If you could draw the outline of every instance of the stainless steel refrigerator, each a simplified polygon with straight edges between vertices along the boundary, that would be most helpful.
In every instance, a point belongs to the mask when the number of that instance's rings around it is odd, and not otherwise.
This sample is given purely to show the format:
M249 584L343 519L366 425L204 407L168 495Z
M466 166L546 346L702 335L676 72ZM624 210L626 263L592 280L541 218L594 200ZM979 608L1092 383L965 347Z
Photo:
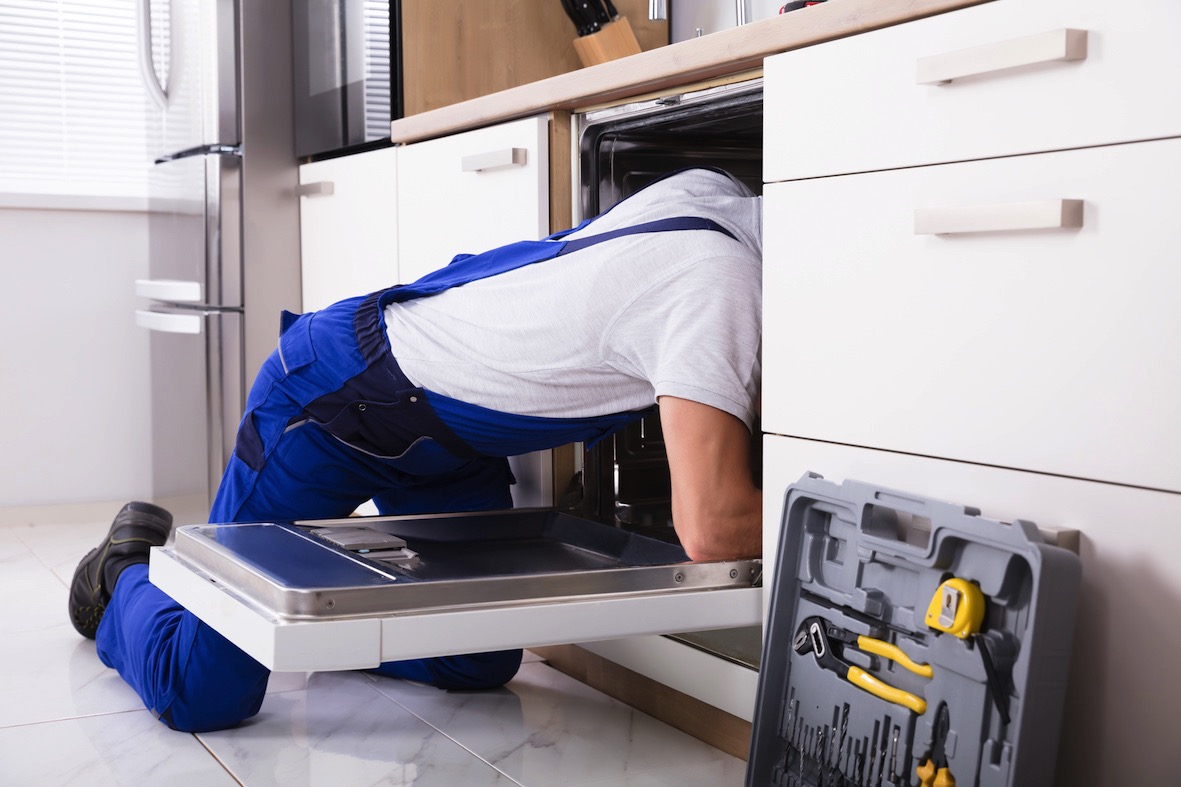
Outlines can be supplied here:
M275 343L280 308L299 311L298 176L293 144L290 12L288 3L250 3L237 0L140 0L140 65L149 102L149 277L135 282L138 324L151 332L151 368L153 500L171 508L179 521L202 521L232 450L248 381Z

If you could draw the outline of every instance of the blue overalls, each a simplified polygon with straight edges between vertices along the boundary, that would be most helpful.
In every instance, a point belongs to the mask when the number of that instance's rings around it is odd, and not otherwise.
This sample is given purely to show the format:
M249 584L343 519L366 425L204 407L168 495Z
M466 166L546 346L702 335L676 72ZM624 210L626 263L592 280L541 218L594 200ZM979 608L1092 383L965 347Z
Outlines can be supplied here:
M583 418L549 418L509 414L461 402L415 386L403 374L391 352L383 314L386 305L434 295L474 281L565 255L623 235L680 230L714 230L733 236L716 222L696 217L676 217L569 241L563 238L586 225L536 241L519 242L478 255L459 255L448 265L412 283L341 302L299 317L285 312L278 350L265 362L251 390L233 454L212 508L210 522L235 522L345 517L370 498L384 515L503 509L511 507L509 456L583 441L593 443L644 416L649 410ZM98 655L137 691L147 707L172 728L193 732L227 728L259 712L270 672L147 581L147 565L129 567L121 575L97 633ZM383 674L431 683L441 688L490 688L507 682L520 666L520 650L385 663L376 670Z

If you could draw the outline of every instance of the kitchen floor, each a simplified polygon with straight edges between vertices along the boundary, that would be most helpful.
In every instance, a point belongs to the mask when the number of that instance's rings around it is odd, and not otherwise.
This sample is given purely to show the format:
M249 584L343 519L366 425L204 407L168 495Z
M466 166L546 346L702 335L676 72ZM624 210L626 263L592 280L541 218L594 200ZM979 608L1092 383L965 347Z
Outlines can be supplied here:
M723 787L742 784L746 764L564 675L530 653L515 680L492 692L454 693L363 673L275 673L259 715L232 730L196 735L174 732L155 720L116 673L100 664L92 642L77 635L67 619L67 584L79 559L105 535L110 522L0 525L0 632L0 784L10 787L29 785L405 785L449 787L492 785L620 787Z

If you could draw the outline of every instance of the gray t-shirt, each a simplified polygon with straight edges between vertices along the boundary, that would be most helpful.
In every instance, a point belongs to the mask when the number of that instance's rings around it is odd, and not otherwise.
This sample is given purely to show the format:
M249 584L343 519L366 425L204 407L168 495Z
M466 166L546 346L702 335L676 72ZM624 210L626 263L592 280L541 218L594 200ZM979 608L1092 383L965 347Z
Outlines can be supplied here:
M648 408L663 394L695 401L729 412L751 427L760 378L761 300L761 201L742 184L714 170L690 170L649 186L619 204L570 238L594 235L618 228L672 216L699 216L717 221L740 240L710 229L641 234L610 240L583 250L458 287L438 295L388 306L385 312L392 351L407 377L418 386L468 403L515 414L551 417L586 417Z

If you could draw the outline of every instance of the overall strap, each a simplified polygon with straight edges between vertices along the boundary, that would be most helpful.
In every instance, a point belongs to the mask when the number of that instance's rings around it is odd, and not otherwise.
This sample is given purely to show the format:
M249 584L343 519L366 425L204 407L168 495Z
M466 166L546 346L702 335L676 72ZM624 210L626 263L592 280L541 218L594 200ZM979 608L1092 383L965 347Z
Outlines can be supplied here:
M629 226L587 237L568 241L564 239L572 230L538 241L523 241L496 248L477 255L459 255L448 265L425 275L414 282L370 294L358 309L355 321L356 332L363 355L371 361L385 351L384 319L373 316L374 310L379 313L388 305L438 294L447 290L591 247L610 240L631 235L670 231L701 230L717 231L735 239L734 235L719 223L702 217L682 216L662 219ZM584 227L590 222L585 222L575 229Z
M709 230L721 232L734 240L738 240L730 231L715 221L701 217L683 216L661 219L621 228L603 233L565 242L563 249L559 252L559 256L574 252L609 240L635 234L670 231L691 230Z

